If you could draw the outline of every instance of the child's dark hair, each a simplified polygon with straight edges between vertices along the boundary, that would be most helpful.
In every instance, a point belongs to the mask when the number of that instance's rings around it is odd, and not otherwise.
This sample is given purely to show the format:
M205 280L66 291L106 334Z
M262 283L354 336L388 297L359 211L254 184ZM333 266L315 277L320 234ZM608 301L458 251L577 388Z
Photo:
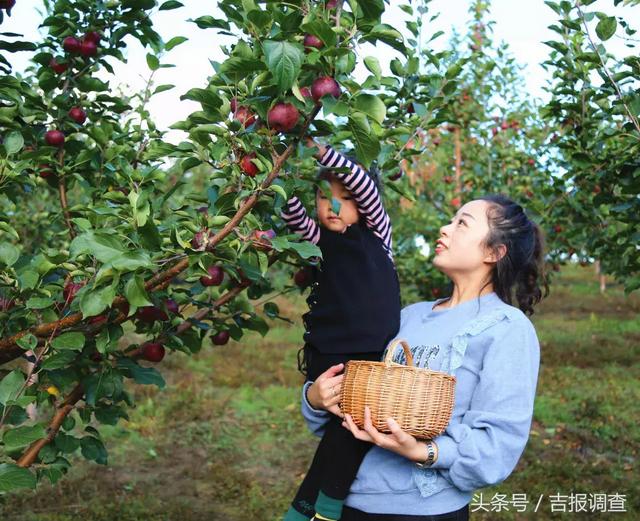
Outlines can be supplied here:
M537 224L529 219L520 205L503 195L487 195L479 199L489 202L489 209L487 214L490 230L486 239L486 246L495 251L503 244L506 248L506 253L496 264L491 276L494 291L505 303L512 304L514 295L519 308L526 314L532 315L536 304L549 293L547 278L544 272L544 243L542 234Z
M377 190L381 193L382 185L379 170L376 163L374 161L368 170L363 168L367 173L374 183ZM319 181L322 180L330 181L334 176L334 169L326 167L321 167L318 172L317 178ZM356 159L350 156L344 156L354 163L359 164Z

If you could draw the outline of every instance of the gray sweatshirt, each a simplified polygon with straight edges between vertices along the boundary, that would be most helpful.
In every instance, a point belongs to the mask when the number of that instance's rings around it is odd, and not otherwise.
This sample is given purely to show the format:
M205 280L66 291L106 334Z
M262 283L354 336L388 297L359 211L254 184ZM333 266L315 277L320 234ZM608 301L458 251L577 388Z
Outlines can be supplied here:
M475 490L502 482L512 472L525 448L530 432L540 359L539 343L532 323L520 310L501 301L495 292L446 309L433 311L434 302L421 302L405 307L401 313L401 325L397 337L407 340L417 366L446 372L456 376L455 403L451 420L445 432L434 439L439 449L438 461L430 468L420 469L412 461L375 445L368 453L360 467L345 504L369 513L416 515L433 515L457 510L470 502ZM311 382L306 382L302 395L302 413L311 431L318 436L322 436L329 412L313 409L306 399L306 391ZM394 360L404 362L404 355L399 347Z

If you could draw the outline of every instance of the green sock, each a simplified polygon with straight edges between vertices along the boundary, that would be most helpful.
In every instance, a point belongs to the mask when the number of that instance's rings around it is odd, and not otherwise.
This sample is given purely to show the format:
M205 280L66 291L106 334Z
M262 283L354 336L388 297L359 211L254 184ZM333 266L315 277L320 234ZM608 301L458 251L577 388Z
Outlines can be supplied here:
M294 509L292 505L285 515L282 521L310 521L310 517L303 514Z
M327 519L331 521L336 521L340 519L342 511L344 500L332 498L326 495L320 490L315 506L316 514L316 518L321 519Z

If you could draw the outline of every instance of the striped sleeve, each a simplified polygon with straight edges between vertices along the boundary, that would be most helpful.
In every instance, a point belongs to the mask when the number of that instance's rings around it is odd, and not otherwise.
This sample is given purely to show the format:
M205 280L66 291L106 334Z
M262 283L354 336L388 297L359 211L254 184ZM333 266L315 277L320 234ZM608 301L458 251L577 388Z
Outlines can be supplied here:
M306 211L300 200L294 196L288 200L286 205L281 213L281 217L292 231L300 235L303 239L311 242L317 245L320 235L320 231L316 222L308 216Z
M330 168L347 168L351 172L344 173L336 172L335 176L339 179L354 197L360 213L364 218L367 225L381 240L388 254L392 259L392 228L389 216L384 208L380 194L374 182L363 168L330 147L326 147L326 151L320 160L321 165Z

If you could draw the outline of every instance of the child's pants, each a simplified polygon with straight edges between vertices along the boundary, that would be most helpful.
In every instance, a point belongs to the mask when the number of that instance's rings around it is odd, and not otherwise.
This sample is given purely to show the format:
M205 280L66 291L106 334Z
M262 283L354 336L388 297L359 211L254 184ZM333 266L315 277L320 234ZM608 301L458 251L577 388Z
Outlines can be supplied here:
M311 465L292 504L294 508L304 515L312 516L319 490L331 498L345 500L361 463L372 444L356 439L349 430L342 426L342 418L332 414L326 425L326 429L318 446ZM361 360L380 361L383 351L365 353L333 354L321 353L308 344L303 347L304 361L299 364L299 369L306 372L306 381L313 381L331 366L351 360Z

